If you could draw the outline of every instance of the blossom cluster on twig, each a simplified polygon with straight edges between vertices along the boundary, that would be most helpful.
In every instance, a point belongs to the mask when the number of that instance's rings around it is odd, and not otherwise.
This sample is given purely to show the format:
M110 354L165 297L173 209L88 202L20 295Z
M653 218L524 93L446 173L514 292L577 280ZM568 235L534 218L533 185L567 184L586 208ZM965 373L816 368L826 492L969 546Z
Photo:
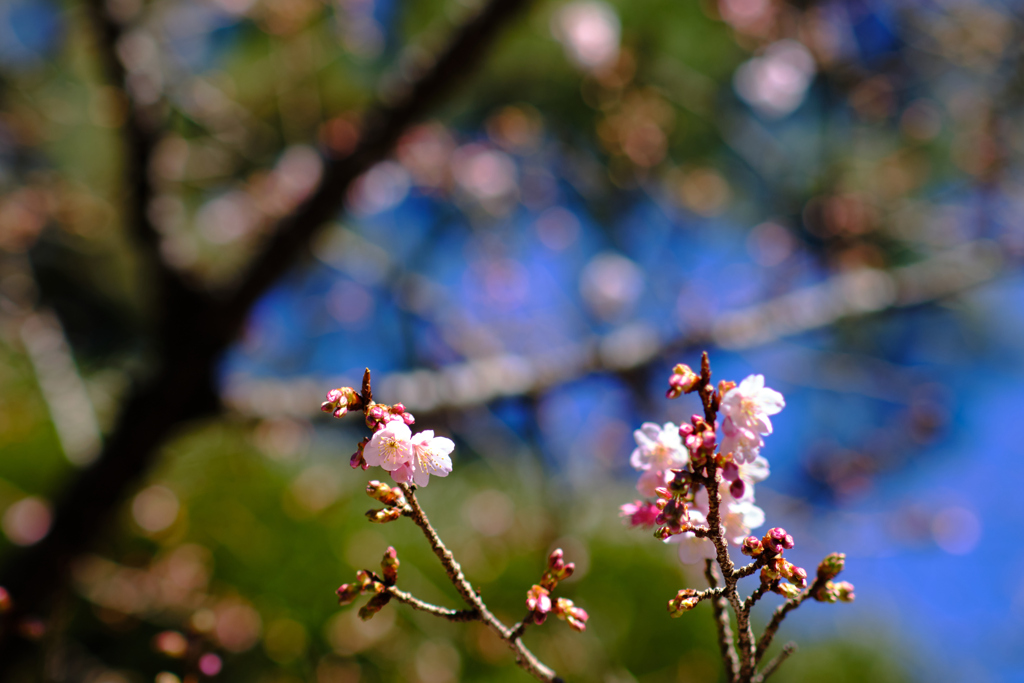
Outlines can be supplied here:
M833 553L820 563L814 582L808 585L808 572L783 556L796 542L782 527L772 528L760 538L750 533L765 523L765 512L755 504L754 486L769 476L769 464L760 452L773 429L770 417L785 408L783 395L765 386L763 375L751 375L738 384L726 380L713 387L707 353L703 354L700 373L683 364L676 365L669 380L668 399L696 392L702 401L703 415L693 415L687 425L645 423L634 435L637 445L629 460L640 473L637 489L643 498L621 506L620 513L632 526L654 528L655 537L678 546L679 559L688 564L704 561L708 590L682 589L667 603L670 615L677 618L707 599L713 604L721 652L729 683L759 683L775 672L796 647L788 643L775 659L759 666L784 617L809 598L822 602L853 601L854 589L850 583L833 581L845 565L845 554ZM750 619L751 607L769 591L786 597L759 639L755 639ZM737 587L739 579L757 574L761 584L745 599L740 596ZM730 545L752 559L748 565L737 568L730 555ZM730 605L736 622L735 631L726 607Z
M397 587L399 561L396 549L390 546L383 555L379 572L368 569L358 570L354 582L341 585L336 591L340 605L348 605L361 595L370 595L368 602L358 611L362 620L370 619L393 600L450 621L480 621L502 639L514 653L518 666L539 680L551 683L561 680L552 669L540 661L521 641L527 627L541 625L551 613L577 631L585 630L590 615L567 598L552 596L558 584L573 574L575 565L565 561L563 549L555 549L549 556L539 581L526 591L527 613L521 621L510 626L502 622L489 610L479 591L469 583L453 554L443 543L416 498L416 488L428 486L431 475L445 477L452 471L453 441L428 430L413 434L410 428L416 420L402 404L386 405L373 402L369 370L366 369L361 391L348 387L333 389L327 395L321 409L339 418L351 412L362 411L367 426L374 433L362 440L349 462L353 469L381 468L390 474L395 486L376 480L368 482L365 493L384 507L369 510L366 515L371 522L385 524L407 516L420 528L467 608L458 610L427 603Z

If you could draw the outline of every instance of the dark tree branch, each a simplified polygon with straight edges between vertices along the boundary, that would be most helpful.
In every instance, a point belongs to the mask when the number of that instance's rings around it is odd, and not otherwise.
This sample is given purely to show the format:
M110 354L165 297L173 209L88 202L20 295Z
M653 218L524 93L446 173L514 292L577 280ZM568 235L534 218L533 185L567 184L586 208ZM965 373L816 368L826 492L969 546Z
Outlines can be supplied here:
M151 189L146 176L153 138L136 112L129 116L123 132L127 151L126 176L133 191L126 219L154 273L162 293L160 304L161 320L155 341L158 352L153 376L130 392L118 420L98 460L73 480L57 501L51 532L39 543L9 558L0 572L0 584L8 588L15 605L0 621L0 681L33 649L18 634L17 624L26 616L46 614L54 597L67 590L70 564L75 557L91 547L130 490L152 464L159 448L184 422L216 411L215 372L218 359L238 334L253 304L294 262L320 227L340 211L350 183L369 167L386 157L401 134L478 65L499 31L529 0L491 0L482 11L459 30L435 63L395 103L372 108L361 143L348 158L328 161L319 187L293 214L281 220L262 252L253 261L234 292L218 297L190 290L159 258L159 240L146 214ZM108 78L118 87L123 84L124 68L114 52L120 29L104 12L102 0L90 0L89 6L102 43L100 50Z

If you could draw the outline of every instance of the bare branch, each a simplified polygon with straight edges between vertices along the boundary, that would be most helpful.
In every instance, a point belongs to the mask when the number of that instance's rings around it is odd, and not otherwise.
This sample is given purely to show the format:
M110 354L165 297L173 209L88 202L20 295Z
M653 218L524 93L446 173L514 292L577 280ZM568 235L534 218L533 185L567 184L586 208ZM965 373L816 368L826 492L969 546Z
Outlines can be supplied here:
M465 577L460 566L449 549L444 545L420 506L415 496L415 488L407 484L399 484L406 497L410 511L408 515L422 530L435 554L441 562L450 580L460 595L486 625L512 649L516 657L517 665L539 680L550 683L560 680L555 672L541 662L522 642L520 637L525 626L522 622L513 629L506 626L491 613L482 599Z
M768 663L760 673L753 678L752 683L761 683L777 671L777 670L787 658L797 650L796 643L790 642L785 645L780 653Z
M454 610L427 603L416 598L409 593L401 590L394 586L389 586L385 589L396 600L417 610L426 612L453 622L460 622L477 621L481 619L480 613L475 610Z
M732 630L727 610L727 601L724 596L718 595L712 601L713 608L720 649L727 676L727 680L731 682L736 680L739 667L739 661L735 650ZM705 576L711 588L718 588L718 577L712 560L707 560L705 566Z

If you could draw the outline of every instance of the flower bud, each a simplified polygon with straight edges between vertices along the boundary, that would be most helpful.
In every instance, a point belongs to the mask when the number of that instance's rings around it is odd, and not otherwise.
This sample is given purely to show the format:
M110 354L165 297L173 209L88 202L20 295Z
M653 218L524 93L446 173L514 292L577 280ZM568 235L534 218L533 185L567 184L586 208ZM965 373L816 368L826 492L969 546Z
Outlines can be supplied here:
M718 392L720 396L724 396L726 394L731 390L737 386L735 382L723 380L718 383Z
M845 553L831 553L822 560L817 569L817 575L820 580L825 581L830 581L840 574L845 566Z
M792 572L795 567L791 562L782 557L778 557L769 563L780 576L788 579L792 576Z
M692 392L696 387L700 380L700 376L695 373L689 366L682 364L677 364L673 369L673 373L669 379L669 388L666 394L667 398L673 399L683 394Z
M758 557L763 551L762 541L755 536L748 536L743 542L741 549L741 552L745 555L751 557Z
M674 494L686 494L689 490L691 482L690 474L686 470L679 469L677 470L670 470L673 475L672 479L668 482L668 489Z
M787 536L786 532L783 528L777 527L769 530L764 536L762 540L765 548L774 554L781 554L787 548L786 543ZM792 547L792 538L790 535L789 539L791 544L787 547Z
M779 573L772 567L767 565L761 568L760 576L762 584L771 583L779 579Z
M359 610L358 615L361 619L365 621L370 619L385 606L390 602L392 595L387 592L382 592L373 596L368 603Z
M739 479L740 474L738 465L731 459L720 464L720 466L722 477L725 481L735 481Z
M351 603L362 592L360 588L357 584L342 584L336 591L338 598L338 602L340 606L345 606Z
M381 563L382 573L385 585L392 586L396 584L397 580L397 573L400 563L397 557L397 552L394 547L389 546L382 559Z
M781 582L773 587L773 591L791 600L798 598L801 591L794 584Z
M806 570L800 567L793 567L790 577L788 577L791 583L801 588L805 588L807 585L807 574Z
M365 513L370 522L377 523L387 523L395 520L401 517L402 512L399 508L393 507L389 507L378 510L370 510Z
M415 423L415 417L410 413L406 412L401 415L403 421L408 425L411 425Z
M698 603L697 592L693 589L683 589L678 592L675 597L668 602L668 610L671 617L675 618L694 608Z
M835 584L835 589L837 593L839 601L848 603L855 601L854 585L848 582L845 581Z
M571 628L578 632L584 632L589 616L587 612L581 608L575 606L571 600L564 598L558 598L555 603L554 611L557 617L566 621Z
M552 608L552 603L549 590L539 585L533 585L527 592L526 606L530 612L534 614L534 618L537 624L543 622L543 615L546 615ZM541 615L541 621L536 621L538 615Z
M746 487L745 481L742 479L737 479L731 483L729 489L730 494L734 499L739 500L743 497Z

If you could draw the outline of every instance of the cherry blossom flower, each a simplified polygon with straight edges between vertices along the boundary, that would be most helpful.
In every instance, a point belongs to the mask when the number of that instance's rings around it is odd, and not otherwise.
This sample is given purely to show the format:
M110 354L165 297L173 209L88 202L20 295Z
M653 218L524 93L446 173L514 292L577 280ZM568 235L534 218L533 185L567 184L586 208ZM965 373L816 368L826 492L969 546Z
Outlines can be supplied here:
M366 463L371 466L379 466L390 472L394 472L410 461L413 456L413 447L410 428L403 421L399 420L389 421L384 427L377 430L363 451L363 456ZM401 480L393 475L397 482Z
M454 449L454 443L446 437L435 437L433 430L425 430L412 437L412 457L409 463L410 472L413 480L419 487L425 487L428 483L431 474L445 478L452 470L452 463L450 455Z
M620 506L620 517L626 518L631 526L654 527L660 511L653 503L637 500L632 503L628 503Z
M664 487L674 478L671 470L656 470L652 469L643 472L638 480L636 488L640 495L649 498L653 498L657 497L657 488Z
M734 545L741 545L752 529L762 526L765 521L765 514L761 508L754 504L752 500L727 501L723 497L723 526L725 530L725 538Z
M765 387L763 375L751 375L725 394L721 401L721 411L725 416L721 423L724 436L721 448L723 453L732 452L736 464L752 463L757 457L764 442L762 436L773 433L769 416L779 413L785 405L784 397L780 393Z
M661 427L655 423L647 422L633 433L638 447L632 452L630 461L633 467L638 470L660 470L679 469L685 467L689 460L689 454L682 442L678 426L670 422Z

